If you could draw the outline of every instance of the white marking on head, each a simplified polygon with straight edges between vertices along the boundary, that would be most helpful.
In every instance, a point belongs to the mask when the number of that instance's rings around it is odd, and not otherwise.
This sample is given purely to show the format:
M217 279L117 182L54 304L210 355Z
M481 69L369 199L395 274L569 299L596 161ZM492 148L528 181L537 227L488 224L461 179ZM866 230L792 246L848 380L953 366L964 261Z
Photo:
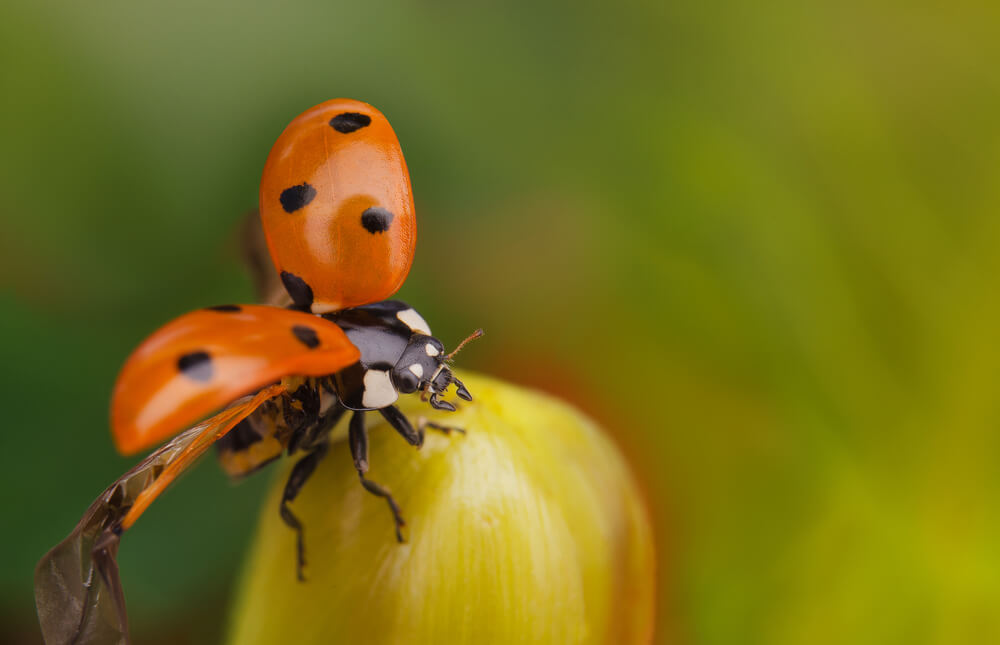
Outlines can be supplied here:
M440 352L432 343L426 343L425 348L426 355L430 357L434 357L440 354Z
M376 409L385 407L395 402L398 397L398 393L392 383L388 371L370 369L366 371L363 379L364 389L362 403L366 408Z
M431 332L428 325L422 317L412 308L397 312L396 317L413 331L425 334L430 336Z
M423 375L423 370L422 366L418 363L413 363L415 364L410 365L408 369L416 376L420 379Z

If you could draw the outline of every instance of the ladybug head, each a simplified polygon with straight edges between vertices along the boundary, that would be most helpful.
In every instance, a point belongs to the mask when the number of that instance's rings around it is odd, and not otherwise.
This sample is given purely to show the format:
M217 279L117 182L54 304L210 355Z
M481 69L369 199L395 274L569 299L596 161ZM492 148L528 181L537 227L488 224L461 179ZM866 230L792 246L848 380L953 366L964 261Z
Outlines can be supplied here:
M455 411L454 405L439 398L453 382L456 386L456 394L464 400L471 401L472 397L462 382L455 377L450 367L451 358L469 341L482 335L482 331L477 331L449 354L445 354L443 344L434 337L417 333L412 336L408 345L392 372L392 379L397 391L403 394L415 392L421 390L425 399L429 392L429 403L436 409Z

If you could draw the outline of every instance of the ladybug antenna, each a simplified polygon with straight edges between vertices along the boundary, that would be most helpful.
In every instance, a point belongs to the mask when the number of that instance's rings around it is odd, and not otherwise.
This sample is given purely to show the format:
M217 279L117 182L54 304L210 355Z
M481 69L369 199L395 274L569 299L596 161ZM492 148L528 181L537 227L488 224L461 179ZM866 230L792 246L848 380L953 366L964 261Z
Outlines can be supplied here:
M467 337L451 352L445 356L444 361L451 362L453 358L464 346L470 342L483 336L484 332L482 328L479 328Z

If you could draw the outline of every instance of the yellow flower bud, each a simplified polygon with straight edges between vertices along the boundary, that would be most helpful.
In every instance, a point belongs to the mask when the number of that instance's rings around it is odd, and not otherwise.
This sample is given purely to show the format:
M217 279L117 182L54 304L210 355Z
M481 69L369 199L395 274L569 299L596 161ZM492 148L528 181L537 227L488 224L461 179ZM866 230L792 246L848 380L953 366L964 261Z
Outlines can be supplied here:
M477 375L460 375L477 400L461 404L458 413L432 413L435 422L467 428L467 435L429 431L423 448L414 450L380 419L371 429L369 478L389 488L404 511L407 543L397 543L387 504L360 487L346 441L337 441L291 507L305 525L307 581L296 581L294 533L281 522L277 510L291 461L284 465L267 500L231 617L230 644L425 643L642 643L650 641L653 626L654 560L650 523L635 484L620 454L595 424L570 407L547 396ZM432 411L414 395L400 406L411 420Z

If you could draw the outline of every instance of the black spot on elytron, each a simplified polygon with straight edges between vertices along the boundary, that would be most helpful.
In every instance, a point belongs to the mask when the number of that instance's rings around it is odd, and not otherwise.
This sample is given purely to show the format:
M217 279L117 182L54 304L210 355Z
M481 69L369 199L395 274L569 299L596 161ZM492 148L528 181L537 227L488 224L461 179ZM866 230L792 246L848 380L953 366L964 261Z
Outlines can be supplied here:
M205 308L208 310L220 312L241 312L241 307L237 305L228 304L230 305L221 305L209 307Z
M361 216L361 222L363 226L368 232L373 234L380 233L387 231L394 217L393 213L383 208L377 207L373 207L365 210Z
M370 125L372 119L367 115L354 112L345 112L334 117L329 121L330 126L339 132L348 134Z
M302 208L307 205L316 197L317 193L316 189L306 182L286 189L280 195L279 200L284 210L288 213L292 213Z
M311 287L301 278L293 274L286 271L282 271L280 277L283 284L297 308L308 311L312 305L314 297Z
M296 325L292 327L292 332L296 338L310 349L316 348L321 343L315 331L310 327L303 325Z
M177 362L178 369L186 376L194 381L203 382L207 382L211 380L213 373L213 368L210 355L204 351L196 351L184 355L179 358Z

